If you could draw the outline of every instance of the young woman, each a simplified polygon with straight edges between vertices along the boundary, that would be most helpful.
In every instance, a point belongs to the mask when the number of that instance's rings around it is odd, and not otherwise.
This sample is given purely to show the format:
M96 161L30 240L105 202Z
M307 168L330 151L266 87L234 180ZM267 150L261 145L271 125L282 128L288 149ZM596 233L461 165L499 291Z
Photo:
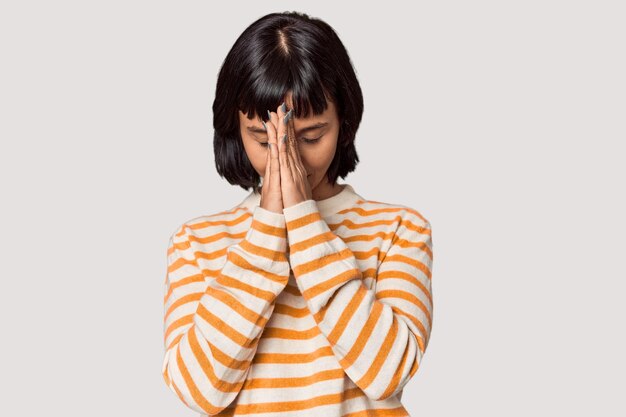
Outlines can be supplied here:
M361 196L349 185L335 182L355 169L358 159L354 142L363 111L362 93L346 49L330 26L303 13L272 13L251 24L236 41L220 70L213 107L215 159L219 175L251 192L240 204L216 214L199 216L182 223L170 237L165 299L163 376L167 385L186 406L204 415L245 416L408 416L401 402L402 390L419 368L431 334L433 305L431 292L432 238L430 223L418 211L403 205L372 201Z

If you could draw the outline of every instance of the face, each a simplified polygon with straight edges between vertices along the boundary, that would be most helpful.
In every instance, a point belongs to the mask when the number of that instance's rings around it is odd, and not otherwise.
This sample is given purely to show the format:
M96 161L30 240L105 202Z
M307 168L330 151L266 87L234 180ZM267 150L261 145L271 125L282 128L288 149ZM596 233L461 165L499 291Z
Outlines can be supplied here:
M311 189L315 194L317 190L322 195L322 189L329 187L326 173L334 157L337 145L339 130L339 121L335 105L329 101L328 106L323 114L315 116L310 113L307 118L294 118L294 123L298 148L303 164L307 171ZM248 119L244 113L239 110L240 131L246 153L254 168L261 177L265 175L266 156L269 149L267 144L268 140L267 134L263 128L262 119L257 115L252 119ZM284 99L288 109L292 108L291 101L291 94ZM268 109L273 112L277 112L277 109Z

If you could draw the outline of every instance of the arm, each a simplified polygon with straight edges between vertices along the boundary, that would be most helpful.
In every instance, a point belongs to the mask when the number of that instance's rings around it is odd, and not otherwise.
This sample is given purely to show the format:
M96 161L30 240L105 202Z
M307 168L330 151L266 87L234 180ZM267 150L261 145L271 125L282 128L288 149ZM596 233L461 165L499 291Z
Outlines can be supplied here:
M221 270L206 283L204 275L197 262L200 257L213 257L214 253L204 253L193 249L193 237L187 224L182 226L170 238L168 250L168 264L164 305L164 333L165 355L163 363L162 374L167 386L190 408L200 413L212 415L219 413L235 399L245 381L261 335L275 307L275 300L288 282L290 269L286 256L286 232L284 216L256 206L251 227L241 242L226 249L226 261Z
M328 340L336 357L349 378L373 400L382 400L400 393L418 368L427 345L432 322L431 274L432 264L432 245L430 223L413 210L407 209L393 239L393 243L377 270L377 283L375 291L365 287L355 256L342 239L333 233L321 216L315 200L308 200L284 209L290 252L289 259L296 281L321 332Z

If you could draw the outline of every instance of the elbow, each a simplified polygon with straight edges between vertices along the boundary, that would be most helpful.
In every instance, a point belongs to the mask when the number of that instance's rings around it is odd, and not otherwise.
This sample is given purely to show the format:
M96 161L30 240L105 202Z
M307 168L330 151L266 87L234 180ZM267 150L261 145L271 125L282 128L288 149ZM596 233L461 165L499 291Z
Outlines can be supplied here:
M209 380L195 381L185 363L194 363L185 359L179 352L178 345L171 348L166 354L163 362L162 375L165 383L170 390L175 393L179 400L188 408L198 413L211 416L218 414L228 407L234 401L240 390L222 391L214 387ZM238 389L242 386L238 384Z
M417 371L421 362L423 355L423 351L418 343L410 343L400 363L394 369L396 371L390 374L385 373L385 365L376 379L362 389L369 398L376 401L381 401L396 397L400 398L402 391L407 383L410 381Z
M397 396L401 394L404 387L409 380L410 376L396 384L392 382L390 385L384 386L377 386L371 385L363 389L362 390L367 397L375 401L381 401L389 399Z
M403 388L405 384L399 384L396 388L390 389L389 388L382 391L380 390L365 390L365 394L371 399L377 401L381 401L389 399L394 397L401 393Z
M372 381L369 385L364 386L361 380L357 384L368 398L375 401L381 401L389 399L401 393L404 386L408 381L411 376L407 376L400 380L393 378L390 380L383 382L379 380Z

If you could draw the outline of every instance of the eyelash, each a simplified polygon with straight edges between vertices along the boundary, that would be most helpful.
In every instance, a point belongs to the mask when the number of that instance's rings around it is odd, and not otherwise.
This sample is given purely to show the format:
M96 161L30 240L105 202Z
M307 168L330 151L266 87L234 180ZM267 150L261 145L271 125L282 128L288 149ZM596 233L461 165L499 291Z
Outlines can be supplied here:
M313 139L302 138L303 141L307 144L313 144L318 142L321 138L321 135L320 137ZM268 146L268 142L264 142L266 143L260 143L261 146L266 147Z

